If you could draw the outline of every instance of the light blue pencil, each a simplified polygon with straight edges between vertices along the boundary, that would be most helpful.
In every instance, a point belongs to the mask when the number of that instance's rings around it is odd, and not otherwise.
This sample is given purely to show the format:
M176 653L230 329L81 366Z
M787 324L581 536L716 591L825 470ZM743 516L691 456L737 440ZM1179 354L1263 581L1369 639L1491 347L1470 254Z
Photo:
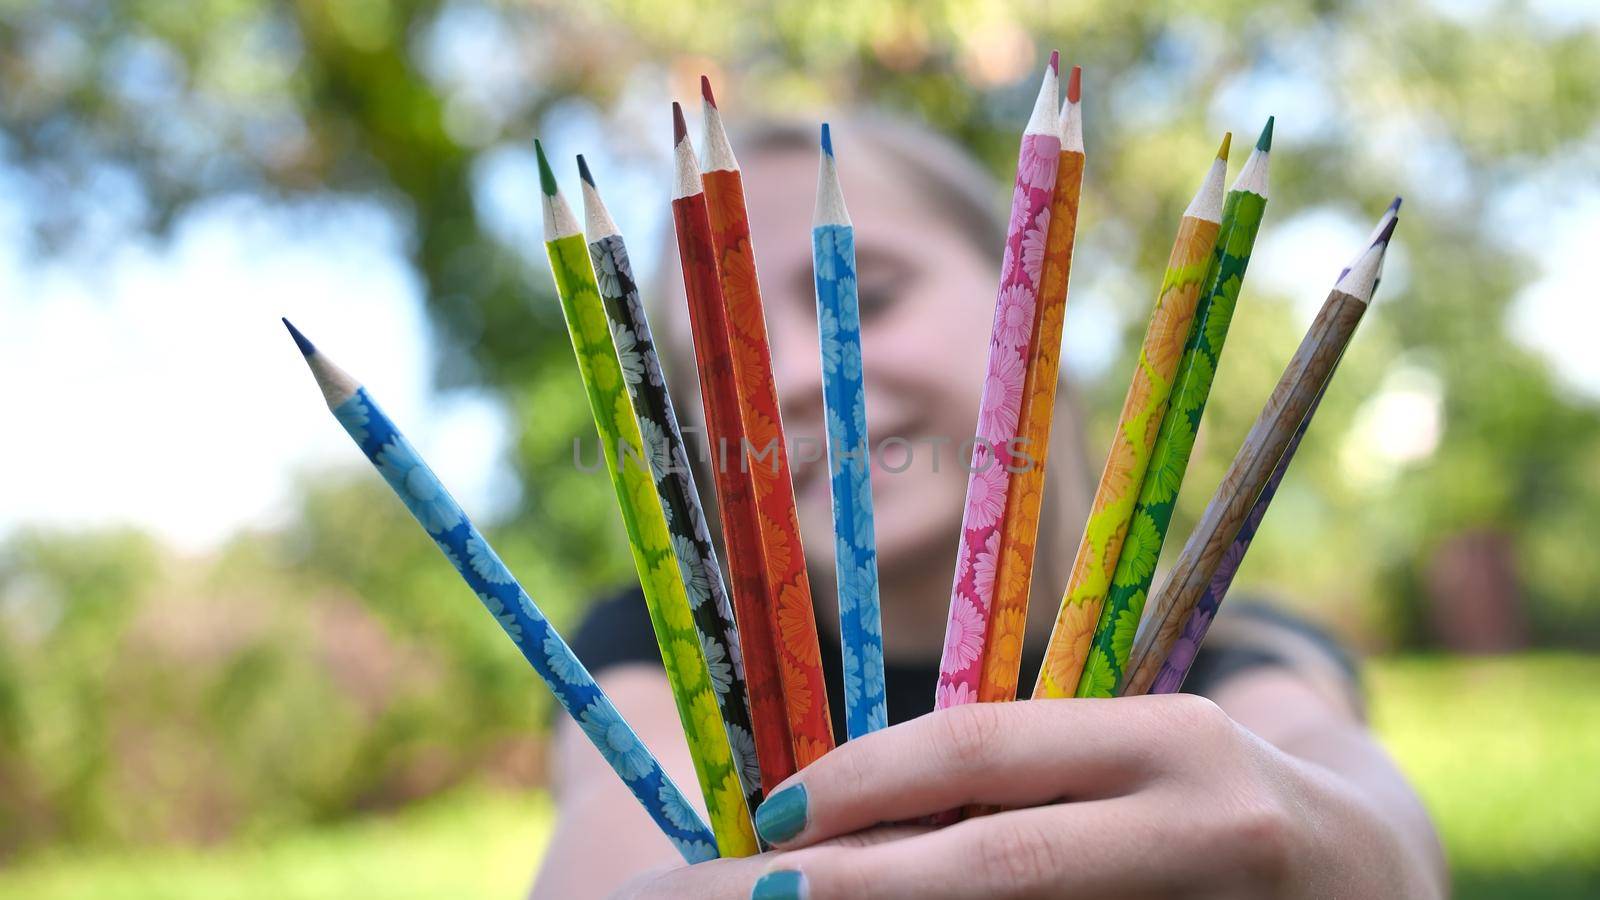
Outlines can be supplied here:
M330 410L422 526L622 780L687 861L693 863L718 857L712 832L535 604L419 455L358 382L324 356L287 319L283 320L310 368Z
M829 125L821 126L821 156L816 209L813 222L813 256L821 349L835 543L847 733L850 740L887 725L880 610L862 360L853 227L846 210L837 174Z

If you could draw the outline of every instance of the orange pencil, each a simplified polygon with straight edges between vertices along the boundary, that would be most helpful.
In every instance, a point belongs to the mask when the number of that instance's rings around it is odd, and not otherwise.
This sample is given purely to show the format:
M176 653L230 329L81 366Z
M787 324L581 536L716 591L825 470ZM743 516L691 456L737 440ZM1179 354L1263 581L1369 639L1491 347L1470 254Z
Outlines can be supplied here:
M784 698L788 712L796 764L802 769L835 746L794 495L750 233L742 178L707 79L702 77L704 127L702 178L731 336L731 347L746 441L744 454L756 498L770 589L776 593L777 640Z

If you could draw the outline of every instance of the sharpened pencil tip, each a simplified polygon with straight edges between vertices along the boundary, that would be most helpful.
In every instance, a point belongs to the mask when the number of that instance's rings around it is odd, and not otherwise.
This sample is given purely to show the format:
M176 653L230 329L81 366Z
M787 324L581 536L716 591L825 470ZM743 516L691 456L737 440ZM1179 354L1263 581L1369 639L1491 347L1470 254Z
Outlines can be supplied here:
M1224 161L1228 160L1231 147L1231 132L1226 132L1215 158Z
M1058 75L1059 75L1059 50L1052 50L1049 61L1049 65L1052 71Z
M1390 220L1381 233L1378 239L1375 243L1380 244L1387 245L1390 241L1398 223L1398 217L1389 219Z
M540 176L541 188L545 195L553 197L558 193L557 183L538 139L534 139L534 146Z
M708 76L702 74L700 78L701 93L704 101L715 109L717 105Z
M285 317L281 317L281 320L291 335L301 353L305 356L308 357L315 353L315 346Z
M1275 116L1269 116L1256 145L1257 149L1263 152L1270 152L1272 140Z
M591 187L596 187L595 182L584 157L581 153L576 157L580 178Z
M1067 87L1067 98L1069 102L1074 103L1080 102L1081 96L1081 66L1075 65L1070 72Z
M834 152L832 143L829 123L825 122L821 124L821 135L820 140L822 151L830 157L834 156Z
M687 137L687 128L680 102L674 101L672 104L674 132L674 145L683 142Z
M1402 197L1396 196L1393 200L1388 208L1388 211L1397 214L1402 204Z

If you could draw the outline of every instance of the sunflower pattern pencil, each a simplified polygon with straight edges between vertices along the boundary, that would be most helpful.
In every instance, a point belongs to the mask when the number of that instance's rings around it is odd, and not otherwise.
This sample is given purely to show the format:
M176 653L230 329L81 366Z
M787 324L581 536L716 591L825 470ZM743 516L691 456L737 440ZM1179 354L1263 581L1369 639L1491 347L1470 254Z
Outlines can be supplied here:
M1223 556L1204 593L1185 622L1177 640L1147 692L1153 694L1175 693L1180 689L1214 617L1227 593L1272 500L1307 431L1338 365L1336 361L1328 379L1319 390L1263 489L1253 505L1238 535ZM1368 241L1368 246L1377 241L1389 223L1397 217L1402 198L1396 197ZM1381 284L1382 260L1373 287L1374 295ZM1350 266L1339 273L1341 278L1348 274Z
M1333 288L1203 513L1166 582L1152 597L1149 619L1139 633L1129 658L1124 695L1146 693L1178 640L1179 634L1219 567L1224 551L1233 543L1262 490L1326 381L1370 303L1379 267L1397 220L1391 220L1375 242Z
M1074 66L1070 74L1059 123L1061 142L1040 283L1039 304L1033 323L1032 353L1027 365L1018 431L1029 459L1012 475L1008 487L994 578L994 598L977 697L981 703L1015 700L1027 614L1054 407L1057 396L1061 342L1085 160L1081 115L1081 67Z
M1178 369L1169 406L1161 425L1093 640L1089 658L1077 687L1077 697L1114 697L1132 645L1221 355L1268 199L1268 172L1273 121L1270 116L1254 148L1226 198L1206 291L1198 305Z
M707 439L729 571L763 792L772 790L796 771L776 638L779 633L776 602L769 584L761 542L759 517L748 471L737 459L730 464L729 448L739 455L745 439L732 360L731 339L712 240L710 220L698 166L679 104L673 103L675 186L671 204L693 339Z
M821 125L821 159L812 240L833 517L847 739L853 739L887 725L885 681L865 399L853 229L840 187L829 125Z
M802 769L834 747L831 718L787 452L750 232L742 177L707 78L702 76L705 163L701 172L730 334L730 345L746 439L743 460L748 469L760 518L760 528L770 588L775 594L780 671L796 765Z
M557 186L541 147L535 143L542 188L546 251L619 506L650 617L722 856L746 856L758 852L751 819L709 674L654 481L647 468L641 434L623 382L623 375L613 346L586 243L577 222Z
M583 732L682 855L690 864L718 857L713 833L659 764L432 471L364 388L323 354L285 318L284 323L313 374L329 409L542 679Z
M658 496L666 514L672 544L721 713L723 726L735 758L747 807L752 815L762 799L760 775L753 737L736 624L687 457L678 421L664 378L623 238L603 203L583 156L578 157L585 213L585 236L621 371L635 415Z
M1225 136L1205 180L1183 215L1108 456L1050 637L1033 696L1055 698L1071 696L1084 669L1093 633L1120 553L1137 493L1143 480L1200 294L1204 287L1220 226L1223 182L1231 134Z
M935 709L976 702L991 614L1000 532L1012 470L1017 467L1014 450L1051 214L1051 207L1061 147L1057 112L1059 55L1052 51L1031 116L1023 133L989 346L988 365L980 401L976 434L968 467L969 474L948 617L935 696Z

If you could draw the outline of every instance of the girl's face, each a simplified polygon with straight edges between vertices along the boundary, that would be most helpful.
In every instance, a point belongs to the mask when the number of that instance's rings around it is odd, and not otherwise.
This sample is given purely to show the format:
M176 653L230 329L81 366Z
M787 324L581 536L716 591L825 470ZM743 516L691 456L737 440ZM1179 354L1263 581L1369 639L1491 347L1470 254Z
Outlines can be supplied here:
M938 204L923 195L881 157L845 137L838 141L841 182L855 230L873 492L880 567L885 580L926 575L929 565L952 571L967 478L962 445L973 437L998 272ZM776 381L779 387L805 546L816 571L832 571L833 540L811 244L818 161L816 153L781 150L750 154L743 170ZM796 453L797 438L806 442Z

